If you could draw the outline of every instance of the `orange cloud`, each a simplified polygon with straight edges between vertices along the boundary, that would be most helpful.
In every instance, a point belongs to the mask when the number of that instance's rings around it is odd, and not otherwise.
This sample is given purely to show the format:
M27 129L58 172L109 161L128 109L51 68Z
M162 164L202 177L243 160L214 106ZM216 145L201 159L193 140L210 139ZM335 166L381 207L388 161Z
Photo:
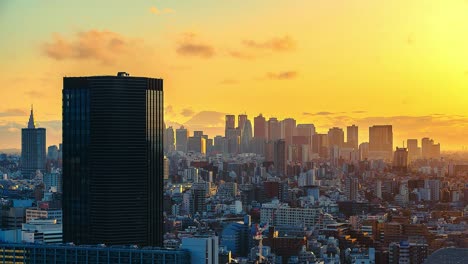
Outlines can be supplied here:
M215 50L213 46L204 43L197 40L197 35L193 33L184 33L181 41L179 41L176 51L179 55L188 56L195 56L205 58L209 58L215 56Z
M27 115L27 113L21 109L8 109L0 113L0 117L10 117L23 116Z
M258 42L253 40L244 40L243 43L246 46L250 48L260 49L264 49L274 51L281 51L279 52L295 50L294 49L296 48L296 43L291 37L286 35L287 36L279 37L275 37L268 40L262 42Z
M267 73L267 78L273 80L284 80L293 79L297 77L298 73L297 71L285 71L283 72L273 73L271 72Z
M182 110L180 114L185 117L189 117L194 115L195 112L192 109L186 108Z
M229 55L232 57L240 59L251 60L255 58L256 57L251 54L249 54L245 52L237 51L233 50L235 51L229 51Z
M42 44L42 50L43 54L50 58L57 60L76 59L84 60L85 59L97 60L103 63L108 64L114 62L115 59L123 53L129 53L134 47L134 42L118 33L109 31L89 30L90 31L79 32L72 38L68 39L57 33L53 37L53 41Z

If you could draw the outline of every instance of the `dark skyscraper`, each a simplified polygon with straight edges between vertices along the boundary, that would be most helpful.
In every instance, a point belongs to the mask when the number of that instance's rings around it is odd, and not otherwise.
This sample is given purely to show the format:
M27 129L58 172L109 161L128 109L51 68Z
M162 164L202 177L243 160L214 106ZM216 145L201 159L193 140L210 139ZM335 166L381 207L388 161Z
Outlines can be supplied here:
M348 147L351 147L354 148L357 152L358 148L358 126L354 125L350 126L347 126L347 143Z
M238 127L240 131L242 131L244 127L245 123L247 120L247 115L243 114L239 114L241 115L238 115Z
M376 125L369 128L369 158L386 159L391 160L393 155L393 134L391 125Z
M340 148L343 147L344 143L344 132L341 128L335 127L331 128L330 128L328 132L328 139L329 143L328 143L330 148L335 147L335 146Z
M254 138L258 138L265 139L267 138L267 125L265 117L261 116L263 115L261 113L260 115L254 118Z
M228 130L233 129L235 129L235 115L226 115L225 118L225 135L227 138Z
M40 170L44 174L46 163L46 130L43 128L36 128L34 120L33 110L31 107L30 119L29 117L28 127L22 129L22 138L21 161L21 171L24 178L33 178L37 170Z
M182 126L178 129L176 129L176 150L178 151L187 152L188 144L188 137L189 133L187 129Z
M285 177L286 175L286 166L287 156L286 141L282 139L281 139L274 142L274 163L276 170L277 175L281 177Z
M65 242L73 242L79 244L127 244L162 246L163 231L163 79L139 77L130 77L125 73L120 73L116 76L64 77L63 84L63 236Z

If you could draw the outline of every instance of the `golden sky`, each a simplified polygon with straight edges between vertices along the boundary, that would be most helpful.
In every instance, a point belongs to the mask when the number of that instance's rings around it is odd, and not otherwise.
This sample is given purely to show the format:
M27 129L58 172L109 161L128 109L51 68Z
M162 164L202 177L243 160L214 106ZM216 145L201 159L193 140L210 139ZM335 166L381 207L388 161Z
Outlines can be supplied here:
M0 1L0 148L20 148L20 128L26 126L30 105L34 104L37 122L48 129L48 144L60 143L61 94L62 76L111 75L123 70L137 76L159 77L164 79L166 119L172 123L210 126L211 136L222 131L222 114L247 113L251 119L259 113L280 118L293 117L300 122L314 123L323 134L332 126L360 125L360 141L367 141L368 126L375 124L390 124L394 126L395 146L407 138L431 137L442 145L442 150L459 149L468 144L468 0L381 0L261 0L239 1L220 0L147 1Z

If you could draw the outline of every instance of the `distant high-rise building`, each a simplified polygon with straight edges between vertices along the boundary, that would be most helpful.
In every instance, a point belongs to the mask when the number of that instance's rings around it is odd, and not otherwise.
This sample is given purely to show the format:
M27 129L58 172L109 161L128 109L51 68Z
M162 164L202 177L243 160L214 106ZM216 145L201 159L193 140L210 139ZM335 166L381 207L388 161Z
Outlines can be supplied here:
M214 137L214 150L215 152L220 154L228 152L227 151L226 147L225 149L226 143L226 138L218 135Z
M45 173L46 163L46 128L36 128L36 125L34 119L33 109L31 108L29 120L27 128L22 128L22 138L21 161L21 172L24 177L29 179L34 177L37 170L41 171L41 173Z
M189 133L187 129L182 126L178 129L176 129L176 150L178 151L187 152L188 146L188 137Z
M53 146L49 146L47 150L47 159L50 160L57 160L58 158L58 147L55 145L51 145Z
M235 129L235 115L226 115L225 118L225 135L227 138L227 133L229 132L226 132L230 129Z
M369 158L369 144L368 142L364 142L359 145L359 150L360 160L365 160Z
M410 162L419 158L421 154L421 150L418 146L418 140L416 139L408 139L407 142L408 154L408 158Z
M356 150L358 150L358 126L357 126L353 124L352 126L348 126L347 129L347 141L348 147L351 147L355 149Z
M267 139L267 125L265 117L262 116L262 114L258 114L260 115L254 118L254 138L258 138Z
M440 157L440 143L438 144L434 144L434 140L426 137L427 138L422 138L421 142L422 144L422 158L425 159L439 159Z
M190 251L191 259L190 263L216 264L219 263L219 239L217 236L205 235L197 235L193 237L186 237L182 238L182 243L180 247L181 249L185 249Z
M308 140L308 145L311 145L312 141L312 137L316 132L316 130L314 124L298 124L296 128L296 135L299 136L303 136L307 138Z
M275 141L279 139L281 139L281 125L278 120L278 119L273 117L268 120L268 140Z
M192 151L193 152L202 154L206 154L206 139L203 137L193 136L195 137L189 137L188 140L188 151Z
M326 134L314 134L312 137L312 153L315 153L319 155L319 157L324 158L328 158L329 153L328 152L329 141L328 140L328 135Z
M369 128L369 158L376 159L384 159L391 160L393 152L393 133L391 125L376 125Z
M282 177L286 176L286 166L287 156L286 141L282 139L281 139L274 142L274 163L278 176Z
M394 152L393 165L393 169L396 170L404 172L406 172L408 164L408 152L407 148L398 148L397 146L395 153Z
M174 130L172 126L171 126L166 129L165 128L164 141L164 151L167 152L171 152L175 150L175 135Z
M245 123L247 120L247 115L243 114L239 114L241 115L238 115L238 129L242 131L244 127Z
M63 79L63 227L64 241L79 244L93 244L159 246L163 246L163 158L163 80L143 77L132 77L122 72L115 76L67 77Z
M426 179L424 182L424 188L426 189L430 189L430 199L433 201L439 201L440 199L440 192L441 188L440 184L440 180L434 179Z
M347 200L355 201L357 198L358 191L359 185L358 179L353 177L348 176L345 181L345 191Z
M332 127L334 128L330 128L328 132L328 143L330 148L335 146L339 148L343 147L344 143L344 133L343 129L336 127Z
M203 137L204 134L203 131L194 131L193 134L194 137Z
M241 141L241 152L243 153L247 153L251 152L252 132L252 126L250 120L248 120L248 119L244 121L244 125L242 130Z
M231 154L238 154L240 151L240 141L241 131L238 129L234 128L232 129L228 129L226 132L227 148L227 152Z
M288 146L292 144L292 139L296 132L296 120L292 118L287 118L282 121L281 122L281 128L282 134L281 132L282 137L285 141L286 142L286 146Z

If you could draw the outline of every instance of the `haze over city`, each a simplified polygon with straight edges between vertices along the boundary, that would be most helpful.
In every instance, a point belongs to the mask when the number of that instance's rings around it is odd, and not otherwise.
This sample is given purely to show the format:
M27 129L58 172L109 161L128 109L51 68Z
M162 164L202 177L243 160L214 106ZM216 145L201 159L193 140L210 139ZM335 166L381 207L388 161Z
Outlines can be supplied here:
M360 127L360 141L368 141L367 127L377 124L393 124L395 146L400 146L408 138L430 137L441 143L442 151L459 150L467 146L468 116L467 103L468 67L468 37L464 34L468 9L467 1L339 1L301 1L257 0L242 4L232 1L131 1L113 1L111 13L105 1L79 1L73 2L51 1L1 1L0 6L0 60L0 82L2 103L0 107L0 149L11 148L20 149L20 129L26 126L30 105L35 104L37 124L48 129L47 143L58 144L61 140L61 89L63 76L104 75L124 70L135 76L151 76L165 78L165 122L176 127L183 124L192 130L203 130L212 137L223 134L225 114L247 114L252 117L262 113L265 117L294 118L300 123L314 123L319 133L326 133L330 127L344 127L353 123Z
M50 263L231 264L465 264L468 251L468 0L253 0L239 1L217 0L79 0L38 0L34 1L0 0L0 263Z

